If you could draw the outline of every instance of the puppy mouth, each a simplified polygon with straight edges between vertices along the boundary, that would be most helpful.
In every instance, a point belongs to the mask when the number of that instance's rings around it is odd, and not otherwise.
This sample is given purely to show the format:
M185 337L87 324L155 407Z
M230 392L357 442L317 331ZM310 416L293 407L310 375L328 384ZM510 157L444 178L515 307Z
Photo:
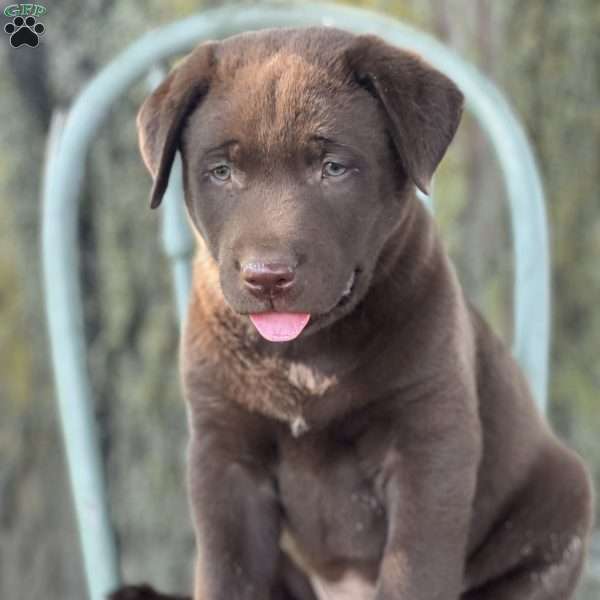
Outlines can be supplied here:
M251 321L261 336L267 340L273 342L284 342L296 339L308 325L312 315L309 313L263 312L265 313L255 313L248 315ZM344 289L339 299L333 307L324 313L315 316L313 323L331 315L335 310L348 304L352 297L359 269L355 269L348 280Z
M307 325L311 317L309 313L266 312L262 313L249 314L249 318L262 337L272 342L283 342L290 341L298 337Z

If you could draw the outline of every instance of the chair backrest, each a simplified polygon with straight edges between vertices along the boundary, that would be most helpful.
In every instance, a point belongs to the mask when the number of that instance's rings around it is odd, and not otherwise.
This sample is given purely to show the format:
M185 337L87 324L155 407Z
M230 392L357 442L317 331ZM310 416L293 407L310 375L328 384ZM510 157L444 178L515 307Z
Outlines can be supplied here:
M294 5L235 6L209 11L172 24L143 36L100 72L76 100L45 168L42 241L46 306L59 408L91 600L100 600L119 583L119 568L107 506L96 427L93 416L93 397L85 363L82 302L77 267L78 260L76 228L79 198L89 146L113 103L135 82L149 73L157 62L186 51L200 41L223 38L246 30L285 26L333 25L359 33L375 33L391 43L420 53L427 61L451 77L465 93L468 107L489 137L502 170L510 206L515 262L515 335L513 351L526 374L540 407L545 409L548 365L549 325L549 260L543 191L534 158L523 131L509 105L494 86L460 58L431 37L382 15L342 6L305 3ZM163 238L167 254L172 258L178 313L183 314L190 285L189 264L193 243L183 212L179 164L172 176L165 203Z

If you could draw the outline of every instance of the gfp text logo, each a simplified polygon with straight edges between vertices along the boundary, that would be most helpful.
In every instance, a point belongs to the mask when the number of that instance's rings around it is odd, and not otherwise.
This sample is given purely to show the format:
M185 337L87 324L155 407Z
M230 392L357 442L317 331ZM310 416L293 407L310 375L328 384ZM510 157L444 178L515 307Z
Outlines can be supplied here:
M12 19L12 21L5 24L4 30L10 37L10 42L12 46L16 48L24 45L32 47L36 47L39 42L39 37L45 33L45 26L37 19L47 13L46 7L40 4L14 4L7 6L4 10L4 15Z

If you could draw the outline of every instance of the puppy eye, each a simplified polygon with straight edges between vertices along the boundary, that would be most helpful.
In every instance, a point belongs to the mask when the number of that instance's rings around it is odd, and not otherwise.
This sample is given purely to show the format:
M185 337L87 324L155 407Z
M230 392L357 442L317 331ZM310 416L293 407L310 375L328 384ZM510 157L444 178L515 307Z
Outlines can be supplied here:
M231 167L226 164L220 164L210 170L212 177L219 181L224 182L229 180L231 176Z
M347 168L343 165L339 163L331 161L327 161L323 166L322 171L323 177L339 177L343 175L347 172Z

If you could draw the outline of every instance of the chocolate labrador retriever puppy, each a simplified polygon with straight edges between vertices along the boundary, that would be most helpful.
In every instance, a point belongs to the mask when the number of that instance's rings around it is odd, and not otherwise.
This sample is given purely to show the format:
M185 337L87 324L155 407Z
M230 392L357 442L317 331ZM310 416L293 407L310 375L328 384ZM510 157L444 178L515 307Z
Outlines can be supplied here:
M415 194L415 187L425 191L454 134L462 114L463 95L451 81L416 57L373 36L357 36L331 27L260 31L198 46L145 102L138 116L141 152L154 181L150 205L159 206L177 150L184 164L185 203L200 242L182 348L182 372L191 432L188 487L197 540L195 600L564 600L572 597L582 566L591 524L591 485L581 461L555 437L535 406L525 379L508 351L465 298L432 219ZM114 598L168 598L145 587L123 589Z

